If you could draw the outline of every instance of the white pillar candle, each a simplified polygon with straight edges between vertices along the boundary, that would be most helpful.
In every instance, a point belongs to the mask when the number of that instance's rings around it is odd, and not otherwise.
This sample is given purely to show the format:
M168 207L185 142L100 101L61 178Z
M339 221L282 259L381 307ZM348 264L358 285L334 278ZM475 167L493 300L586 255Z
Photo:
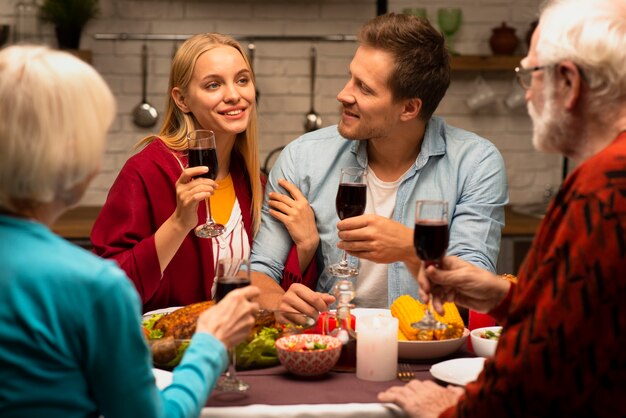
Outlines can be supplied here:
M397 371L398 327L398 319L393 317L375 316L360 318L358 323L357 342L357 367L356 374L359 379L371 381L387 381L395 379Z

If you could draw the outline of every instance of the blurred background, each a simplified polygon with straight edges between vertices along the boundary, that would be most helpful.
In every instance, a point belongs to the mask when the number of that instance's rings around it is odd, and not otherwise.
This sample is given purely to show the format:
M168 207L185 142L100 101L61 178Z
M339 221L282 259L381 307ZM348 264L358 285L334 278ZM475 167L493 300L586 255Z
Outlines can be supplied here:
M91 63L107 80L118 100L118 116L111 131L102 172L93 183L81 204L100 207L119 170L131 153L133 145L144 136L158 131L163 113L171 57L179 44L190 34L215 31L233 35L245 46L254 49L254 62L259 94L261 162L272 152L304 133L305 115L310 111L310 55L312 46L316 51L316 80L313 100L315 111L321 115L323 127L338 122L340 109L336 96L347 80L347 67L356 47L353 36L365 21L383 12L424 14L437 28L448 25L455 52L451 87L436 113L450 123L477 133L491 140L503 154L507 169L511 203L516 205L542 203L558 189L562 179L563 161L559 156L539 153L533 150L531 142L532 127L521 93L515 87L513 69L527 51L527 36L537 16L541 0L477 0L473 1L345 0L152 0L148 1L98 0L99 13L87 20L74 53ZM51 0L1 0L0 5L0 24L5 26L4 46L23 40L34 40L58 47L54 22L29 23L29 13ZM134 123L132 114L142 97L142 47L147 45L147 101L156 108L160 117L152 128L139 127ZM441 8L459 8L460 22L443 22L439 16Z

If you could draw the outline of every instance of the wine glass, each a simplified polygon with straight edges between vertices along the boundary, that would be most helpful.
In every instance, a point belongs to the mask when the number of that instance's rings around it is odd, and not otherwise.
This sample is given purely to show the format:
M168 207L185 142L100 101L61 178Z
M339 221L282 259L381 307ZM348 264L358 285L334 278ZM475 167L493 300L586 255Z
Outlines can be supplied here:
M447 201L435 200L417 200L416 205L414 239L414 246L418 255L422 260L425 268L431 265L439 267L442 263L442 259L446 252L448 247L449 238L448 219L448 205ZM432 298L429 298L428 308L423 319L413 324L413 328L426 329L445 329L446 325L436 320L432 312Z
M250 261L247 259L227 258L218 260L215 280L216 284L215 298L217 303L222 299L232 290L250 285ZM229 365L227 371L222 379L217 384L215 389L224 392L244 392L248 390L250 385L240 380L236 375L236 361L235 348L229 349Z
M341 169L341 176L336 199L336 210L338 215L341 220L347 218L361 215L364 213L366 204L366 186L367 170L359 167L348 167ZM349 265L347 259L347 253L344 251L340 262L329 266L329 272L334 276L340 278L345 278L356 277L359 273L358 268Z
M215 136L213 132L209 130L195 130L187 133L188 145L188 167L204 166L208 166L208 172L199 176L215 180L218 172L218 162L216 149ZM224 233L224 226L215 222L212 217L211 213L209 196L205 200L207 215L205 223L195 228L195 235L201 238L209 238L216 237Z
M439 8L437 14L439 26L444 35L449 52L453 55L458 55L458 52L455 51L453 47L453 36L460 28L462 20L462 10L459 8Z

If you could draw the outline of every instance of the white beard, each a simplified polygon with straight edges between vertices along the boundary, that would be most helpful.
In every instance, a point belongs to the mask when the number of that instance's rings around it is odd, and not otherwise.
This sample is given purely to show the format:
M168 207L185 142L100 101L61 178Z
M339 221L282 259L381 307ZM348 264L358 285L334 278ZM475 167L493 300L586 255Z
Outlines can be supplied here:
M544 108L542 113L537 112L533 104L529 101L527 106L529 114L533 123L533 145L537 150L552 153L560 153L567 156L574 150L579 147L578 143L581 134L571 114L563 110L557 109L554 91L554 84L547 80L545 89L543 93L545 98Z

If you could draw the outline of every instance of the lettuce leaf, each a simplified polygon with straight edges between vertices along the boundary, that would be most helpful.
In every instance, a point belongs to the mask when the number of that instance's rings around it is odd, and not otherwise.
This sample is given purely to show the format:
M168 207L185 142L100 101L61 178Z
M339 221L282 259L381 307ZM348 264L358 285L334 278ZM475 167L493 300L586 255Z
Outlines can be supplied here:
M158 320L166 314L154 314L149 318L143 321L142 322L142 326L148 330L150 334L149 337L151 339L158 339L163 337L163 332L160 330L155 330L153 329L156 322Z
M278 358L275 346L275 342L279 335L279 331L275 328L263 327L257 334L252 341L239 344L235 349L237 366L239 368L262 367L266 367L278 364Z
M173 368L177 366L180 362L181 361L184 354L190 343L190 340L181 341L180 345L179 346L178 344L176 357L169 362L168 362L166 366L170 368Z

